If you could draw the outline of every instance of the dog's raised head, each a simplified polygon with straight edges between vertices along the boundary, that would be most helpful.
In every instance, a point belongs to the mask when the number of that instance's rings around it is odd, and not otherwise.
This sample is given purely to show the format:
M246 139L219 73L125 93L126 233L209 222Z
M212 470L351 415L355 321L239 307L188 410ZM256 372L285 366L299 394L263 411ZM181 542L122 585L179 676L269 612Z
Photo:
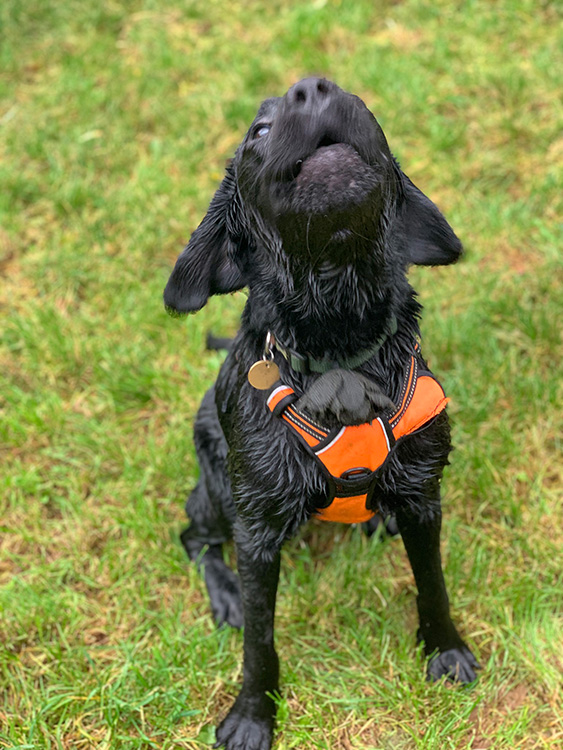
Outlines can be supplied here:
M458 260L462 245L436 206L404 174L393 157L377 120L360 99L322 78L307 78L294 85L283 97L264 100L204 218L178 260L164 292L165 306L172 312L182 313L200 310L210 295L234 291L252 283L255 277L263 279L273 265L263 253L275 252L278 262L300 263L322 273L323 268L343 268L352 263L357 265L384 249L401 264L444 265Z

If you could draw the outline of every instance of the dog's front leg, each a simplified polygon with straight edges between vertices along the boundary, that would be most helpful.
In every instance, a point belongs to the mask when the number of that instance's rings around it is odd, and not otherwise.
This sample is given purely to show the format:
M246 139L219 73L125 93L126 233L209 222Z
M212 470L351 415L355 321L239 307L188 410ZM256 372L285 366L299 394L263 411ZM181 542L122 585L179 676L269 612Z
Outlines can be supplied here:
M476 679L475 671L479 666L473 655L459 635L450 617L448 598L441 564L440 545L441 514L438 510L422 517L404 508L397 512L396 519L413 571L418 591L417 603L419 618L418 640L423 641L426 655L430 657L427 670L429 679L437 680L444 676L451 680L466 682L471 682Z
M237 538L237 561L242 593L244 624L244 645L243 686L231 710L217 729L217 747L224 745L227 750L270 750L275 717L275 704L271 694L278 689L279 664L274 645L274 612L280 565L279 549L268 563L252 557L248 548L242 539Z

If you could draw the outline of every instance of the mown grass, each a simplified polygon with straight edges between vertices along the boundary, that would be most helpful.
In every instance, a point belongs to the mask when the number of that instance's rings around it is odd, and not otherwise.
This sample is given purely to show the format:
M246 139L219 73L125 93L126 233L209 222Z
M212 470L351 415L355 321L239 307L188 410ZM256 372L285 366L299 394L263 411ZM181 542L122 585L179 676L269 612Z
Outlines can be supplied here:
M561 402L560 388L562 112L559 87L561 20L556 4L519 0L496 2L236 2L187 0L81 3L76 0L4 0L0 9L0 313L0 464L0 746L8 748L201 748L213 742L213 724L230 703L240 681L241 634L214 630L201 583L179 545L184 497L197 479L190 427L198 402L219 368L220 356L204 351L205 332L233 333L245 295L212 300L206 310L182 323L164 314L160 295L172 262L203 213L225 165L263 96L279 94L305 73L321 73L362 96L380 120L406 172L442 207L467 246L467 257L458 267L411 272L425 307L425 349L452 398L455 450L445 483L444 561L455 617L484 667L478 684L462 690L425 684L423 657L414 649L415 588L401 543L368 541L355 529L312 525L284 551L277 638L283 669L277 748L495 748L558 748L562 743Z

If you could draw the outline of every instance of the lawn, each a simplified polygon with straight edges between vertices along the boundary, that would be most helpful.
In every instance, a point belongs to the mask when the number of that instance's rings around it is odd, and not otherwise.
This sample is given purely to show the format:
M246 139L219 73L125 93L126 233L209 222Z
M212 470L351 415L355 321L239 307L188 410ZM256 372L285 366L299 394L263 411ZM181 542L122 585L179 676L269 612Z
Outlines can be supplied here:
M463 689L425 683L423 658L414 646L416 588L400 541L366 540L357 528L312 523L284 550L277 610L283 693L279 703L276 748L474 750L559 749L563 742L562 390L561 385L563 130L561 84L563 19L555 3L534 0L374 1L108 0L2 0L0 15L0 747L21 750L171 748L198 750L213 744L213 725L231 703L241 679L241 634L213 627L202 583L180 547L184 498L198 479L190 428L198 403L219 369L222 355L205 351L205 332L232 335L245 299L244 293L214 299L198 315L175 321L163 311L162 290L175 258L198 223L259 102L310 73L323 74L362 97L380 121L404 170L443 210L466 246L466 257L454 268L414 269L410 275L424 305L424 350L450 396L455 449L444 483L443 557L455 620L483 666L478 683Z

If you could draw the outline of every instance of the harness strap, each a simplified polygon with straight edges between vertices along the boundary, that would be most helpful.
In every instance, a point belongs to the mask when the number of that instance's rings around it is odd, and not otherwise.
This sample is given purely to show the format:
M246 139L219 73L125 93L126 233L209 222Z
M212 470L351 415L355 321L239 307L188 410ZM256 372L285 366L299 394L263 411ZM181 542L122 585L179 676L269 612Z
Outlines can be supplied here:
M448 401L441 386L429 371L420 371L417 357L413 355L407 368L399 397L399 406L393 414L376 418L372 422L354 426L343 426L330 429L316 422L295 407L295 402L299 397L291 387L281 384L274 389L267 400L267 405L274 415L284 420L298 436L309 452L318 460L329 485L329 505L325 508L318 509L318 517L325 520L355 523L368 520L376 513L367 507L376 483L376 474L400 439L418 430L444 409Z

